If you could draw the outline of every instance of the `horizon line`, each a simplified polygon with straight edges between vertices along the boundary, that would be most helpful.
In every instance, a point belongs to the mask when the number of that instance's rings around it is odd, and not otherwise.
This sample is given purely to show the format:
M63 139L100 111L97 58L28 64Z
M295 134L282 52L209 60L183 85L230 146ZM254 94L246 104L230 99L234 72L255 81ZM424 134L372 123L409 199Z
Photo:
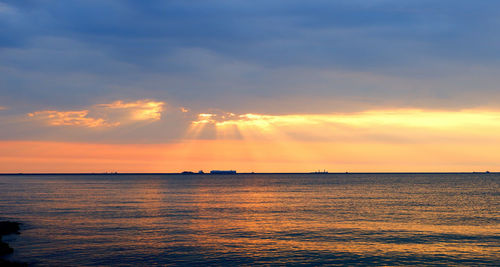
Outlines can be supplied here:
M200 173L194 172L190 173L174 172L122 172L124 173L116 172L52 172L30 173L16 172L18 173L0 173L0 176L9 176L36 175L227 175L250 174L256 174L260 175L265 174L331 174L500 174L500 172L491 171L474 171L452 172L427 172L423 171L413 172L392 172L387 172L243 172L239 172L228 174L215 174L208 172Z

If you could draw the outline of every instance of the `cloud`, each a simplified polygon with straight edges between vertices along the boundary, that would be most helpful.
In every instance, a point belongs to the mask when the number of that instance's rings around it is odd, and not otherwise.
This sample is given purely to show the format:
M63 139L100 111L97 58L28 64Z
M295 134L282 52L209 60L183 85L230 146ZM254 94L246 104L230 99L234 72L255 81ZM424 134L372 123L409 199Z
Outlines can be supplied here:
M466 0L420 1L340 1L257 0L250 3L245 1L152 1L136 3L132 1L68 1L61 4L44 1L34 1L29 5L10 1L3 5L15 11L10 19L4 19L5 30L9 32L12 40L23 45L41 36L65 37L98 49L118 59L143 66L157 67L158 56L168 55L181 48L194 48L203 49L239 60L274 66L291 65L337 66L359 69L374 69L392 65L413 64L415 59L430 56L454 60L458 58L469 61L497 61L488 57L495 54L499 39L496 35L498 1L486 0L476 4ZM489 42L479 42L469 37L486 37ZM133 22L128 21L131 16L135 18Z
M96 118L88 117L89 110L67 111L45 110L43 111L36 111L32 113L28 113L28 116L35 119L45 121L50 125L57 126L80 126L92 128L96 127L107 126L116 126L120 123L110 123L106 122L103 118Z
M0 140L29 140L81 142L116 143L176 143L185 140L241 140L285 143L290 142L321 142L359 143L368 142L386 144L418 143L439 145L454 142L474 143L497 142L498 138L493 134L500 131L498 123L500 116L499 110L458 110L454 111L423 109L376 109L371 111L334 113L265 114L228 112L216 109L208 109L201 112L169 104L159 100L150 99L129 101L121 100L107 102L77 109L73 108L68 110L43 109L32 112L27 116L20 117L15 114L0 115Z
M111 123L106 122L103 118L96 118L88 117L89 110L69 111L64 111L49 110L45 111L38 111L27 114L31 118L47 122L49 125L56 126L79 126L92 128L96 127L109 126L115 126L119 125L119 122Z
M496 49L500 45L498 1L473 2L464 0L425 1L305 1L290 0L224 1L219 0L195 1L81 1L69 0L57 4L50 1L2 1L0 24L0 97L19 106L50 106L60 110L93 105L103 99L166 99L194 109L220 108L239 112L265 113L318 112L318 106L334 109L344 102L354 102L363 108L388 105L425 108L432 105L449 108L494 105L500 98L497 88L500 65ZM336 103L324 103L329 99L336 99Z
M227 121L231 121L234 119L239 117L235 114L230 112L216 111L216 114L213 110L212 113L204 113L198 114L197 119L197 120L193 121L192 124L215 124Z
M7 110L7 107L3 106L0 106L0 110Z
M165 104L164 102L147 100L140 100L133 102L124 102L120 100L107 104L102 104L98 106L108 109L116 109L127 110L131 115L131 120L157 120L161 119L161 114L163 110Z
M138 121L155 121L160 119L163 110L164 102L148 100L140 100L133 102L127 102L120 100L111 103L94 105L84 110L68 111L48 110L36 111L28 114L29 117L36 120L43 121L52 126L78 126L91 128L100 127L113 127Z

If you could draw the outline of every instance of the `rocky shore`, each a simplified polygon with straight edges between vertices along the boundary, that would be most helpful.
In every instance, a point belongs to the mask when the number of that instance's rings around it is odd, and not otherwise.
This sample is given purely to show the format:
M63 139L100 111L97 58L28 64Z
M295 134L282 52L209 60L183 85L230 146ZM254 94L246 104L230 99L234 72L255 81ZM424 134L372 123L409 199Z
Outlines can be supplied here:
M14 267L27 266L27 264L26 263L14 262L3 259L3 257L12 253L13 253L13 249L7 243L3 242L3 239L2 239L4 235L15 234L19 234L20 226L21 224L17 222L5 221L0 221L0 266L10 267Z

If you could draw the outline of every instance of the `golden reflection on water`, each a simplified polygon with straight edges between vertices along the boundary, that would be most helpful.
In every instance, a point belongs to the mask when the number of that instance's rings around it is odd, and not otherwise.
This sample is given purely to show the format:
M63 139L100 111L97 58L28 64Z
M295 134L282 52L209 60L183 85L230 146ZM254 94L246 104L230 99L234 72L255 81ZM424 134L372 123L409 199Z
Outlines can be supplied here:
M144 263L145 259L162 263L193 260L249 258L261 263L277 263L289 257L297 257L305 262L330 255L344 256L348 260L360 260L371 257L385 258L385 262L364 261L365 264L397 265L398 261L390 262L396 255L416 258L406 264L429 264L416 259L482 259L487 262L497 259L500 252L497 238L500 233L498 208L500 204L498 178L484 179L437 177L395 177L352 175L244 176L179 175L169 176L98 178L89 182L85 179L58 178L25 183L21 180L11 180L0 185L15 184L15 189L8 193L9 202L0 202L0 207L32 225L15 243L20 252L27 251L26 258L53 255L53 249L64 252L57 258L48 259L52 265L63 262L94 261L102 257L111 261L131 256L130 261ZM27 199L24 190L32 195ZM18 209L12 208L17 201Z
M237 247L248 249L249 246L257 250L258 256L267 253L271 255L277 251L313 251L342 252L360 254L384 254L391 253L429 255L441 254L449 256L459 255L471 257L485 255L493 255L500 251L498 246L487 247L482 244L466 244L459 242L440 242L426 241L420 244L416 243L406 242L400 244L396 242L390 243L372 240L368 242L364 239L357 236L356 232L369 233L377 233L389 231L388 235L397 235L401 233L414 234L437 235L463 235L484 236L499 234L498 225L489 226L459 225L443 225L418 223L422 221L433 222L435 214L431 212L429 218L422 217L416 222L366 221L360 220L360 216L351 209L352 215L339 221L335 221L334 214L325 214L314 216L308 216L302 212L315 200L329 199L332 194L331 189L320 189L310 192L300 192L294 193L266 190L260 185L249 185L235 192L227 193L198 187L195 194L195 200L197 211L197 219L191 220L185 225L193 231L201 234L196 236L196 243L206 249L214 250L226 254L232 253ZM275 238L279 233L288 232L294 233L311 232L322 233L331 229L337 229L354 232L346 235L346 240L339 241L334 237L332 241L324 240L319 236L307 239L290 237L285 239ZM355 198L367 196L363 191L348 197ZM238 212L228 214L223 211L237 208ZM220 233L236 232L235 236ZM265 247L267 252L259 249Z

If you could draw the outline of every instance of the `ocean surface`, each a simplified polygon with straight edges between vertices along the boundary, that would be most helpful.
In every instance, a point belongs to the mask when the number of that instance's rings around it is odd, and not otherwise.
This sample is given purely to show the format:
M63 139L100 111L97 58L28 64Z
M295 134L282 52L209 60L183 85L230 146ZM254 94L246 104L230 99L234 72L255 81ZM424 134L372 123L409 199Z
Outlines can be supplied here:
M27 262L35 266L77 266L250 265L372 265L376 266L419 265L481 265L500 266L500 174L242 174L238 175L76 175L0 176L0 220L13 220L23 222L22 234L3 238L16 250L11 259Z

